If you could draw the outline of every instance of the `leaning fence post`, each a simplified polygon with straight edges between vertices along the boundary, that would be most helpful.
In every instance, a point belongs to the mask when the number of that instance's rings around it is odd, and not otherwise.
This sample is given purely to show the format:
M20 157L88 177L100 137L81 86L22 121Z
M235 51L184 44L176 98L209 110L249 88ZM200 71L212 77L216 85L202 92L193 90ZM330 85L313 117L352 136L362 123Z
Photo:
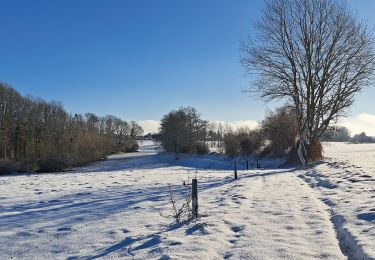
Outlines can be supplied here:
M194 218L198 218L198 194L197 183L197 179L192 179L192 214Z
M237 179L237 171L236 160L234 160L234 178Z

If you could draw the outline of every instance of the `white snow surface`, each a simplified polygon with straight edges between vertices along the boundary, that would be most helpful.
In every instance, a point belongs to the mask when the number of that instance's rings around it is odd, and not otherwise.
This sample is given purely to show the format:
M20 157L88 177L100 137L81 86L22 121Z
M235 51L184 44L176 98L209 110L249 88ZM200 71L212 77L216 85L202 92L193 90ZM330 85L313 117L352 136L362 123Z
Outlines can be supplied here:
M316 196L320 198L329 208L340 239L347 254L350 258L357 259L375 259L375 151L375 144L324 143L324 148L325 160L313 168L301 173L300 177L309 183L316 191Z
M185 155L179 160L174 160L174 156L166 153L157 153L159 146L151 141L142 141L139 153L112 155L106 160L63 173L39 174L21 174L0 176L0 259L116 259L120 258L145 259L344 259L348 256L354 258L375 258L374 249L375 223L374 186L375 146L362 148L357 145L337 144L325 144L325 152L329 158L311 169L278 169L281 160L264 160L260 162L263 169L244 170L244 163L238 162L238 180L233 180L233 162L221 155L191 156ZM196 176L198 180L200 218L189 221L185 216L180 224L176 224L173 219L160 216L171 214L171 206L168 200L168 184L171 184L174 195L181 202L186 192L182 183Z

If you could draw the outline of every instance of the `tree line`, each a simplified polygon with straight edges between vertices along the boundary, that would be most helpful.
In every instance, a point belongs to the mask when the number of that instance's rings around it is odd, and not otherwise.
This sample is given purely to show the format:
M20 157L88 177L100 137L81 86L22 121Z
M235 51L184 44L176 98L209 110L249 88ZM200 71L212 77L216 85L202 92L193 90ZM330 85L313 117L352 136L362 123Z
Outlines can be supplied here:
M325 141L337 142L341 142L362 143L375 143L375 137L369 136L364 132L357 134L352 137L351 137L349 129L345 127L339 126L341 127L333 127L327 130L322 139Z
M261 156L270 155L276 157L289 156L289 161L298 163L299 159L297 155L298 143L298 121L296 113L292 106L285 105L267 112L265 117L256 129L251 129L247 127L241 127L237 129L233 129L227 124L212 122L202 119L200 115L195 108L190 107L173 110L162 118L161 123L160 132L157 136L165 150L176 154L176 159L178 159L180 153L191 153L202 154L214 151L232 156L243 156L256 155ZM322 141L365 143L375 142L375 138L367 136L365 133L358 134L351 138L349 130L345 127L339 126L332 126L327 129L322 137ZM319 140L309 154L313 160L321 159L323 148Z
M165 150L176 153L176 159L180 153L194 153L201 154L209 152L209 148L214 149L219 152L223 152L231 156L257 154L271 154L275 156L281 156L287 154L290 150L294 148L298 132L296 117L292 108L288 107L283 107L268 113L266 117L257 129L250 129L245 127L233 130L230 126L212 122L202 119L197 110L191 107L187 107L172 111L163 117L161 121L160 134L160 140Z
M0 172L19 171L60 171L67 167L73 166L99 159L116 152L130 152L138 150L137 136L142 135L143 131L141 127L133 121L129 123L112 115L100 117L92 113L80 114L71 114L65 111L62 105L57 102L47 102L42 99L29 96L24 97L9 85L0 82Z

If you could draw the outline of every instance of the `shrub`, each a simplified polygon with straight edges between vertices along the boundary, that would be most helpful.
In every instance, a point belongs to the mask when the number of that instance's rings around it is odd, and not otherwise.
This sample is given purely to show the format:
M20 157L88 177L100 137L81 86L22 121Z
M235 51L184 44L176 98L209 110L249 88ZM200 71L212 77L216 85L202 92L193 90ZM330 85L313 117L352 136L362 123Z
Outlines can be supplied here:
M65 158L62 156L55 156L50 158L49 158L39 161L39 167L38 172L54 172L63 171L68 165L66 158Z
M309 162L313 162L319 160L323 158L322 153L323 155L323 149L322 145L320 141L318 141L318 142L311 146L309 152L309 159L308 157ZM287 164L299 165L301 162L298 156L298 150L299 142L297 142L297 144L293 147L292 147L287 159Z
M243 137L241 141L240 139L240 151L242 155L247 155L253 153L255 150L254 144L250 138L248 137Z
M229 133L224 135L224 139L225 153L231 156L234 156L239 154L240 150L240 144L239 139L236 134L230 133Z
M262 123L262 128L264 133L266 137L270 142L270 148L272 153L277 156L281 156L285 154L286 151L295 146L296 139L298 131L297 119L294 111L288 107L285 106L277 109L273 112L268 113L265 119Z
M186 145L181 145L180 149L181 153L193 154L195 151L194 146L189 144L184 144Z
M134 152L138 151L139 147L138 143L135 143L131 145L131 147L130 152Z
M272 154L272 150L270 145L266 145L268 146L262 147L264 148L260 151L259 156L263 157L268 155L271 154Z
M168 184L168 193L169 201L171 205L172 209L172 214L168 215L165 215L161 212L159 212L161 216L166 218L173 217L178 225L179 222L180 224L181 218L184 214L188 219L192 217L190 205L192 200L192 196L190 187L187 185L185 186L186 192L186 194L183 202L177 201L172 191L171 186L172 185ZM190 180L188 180L189 184Z
M139 148L139 146L137 142L135 142L133 143L127 147L126 148L124 152L137 152Z
M311 161L315 161L319 160L323 158L322 153L323 155L323 149L322 145L320 141L319 141L312 145L311 144L310 150L308 154L309 154L309 160Z
M240 151L241 155L248 155L256 152L259 151L264 142L264 137L261 131L259 130L252 130L254 131L249 131L245 133L239 133Z
M198 143L196 146L196 153L199 154L205 154L209 153L209 149L207 145L208 144L202 143Z
M11 162L7 160L0 159L0 174L9 173L16 171L17 171L17 167L18 168L16 164Z

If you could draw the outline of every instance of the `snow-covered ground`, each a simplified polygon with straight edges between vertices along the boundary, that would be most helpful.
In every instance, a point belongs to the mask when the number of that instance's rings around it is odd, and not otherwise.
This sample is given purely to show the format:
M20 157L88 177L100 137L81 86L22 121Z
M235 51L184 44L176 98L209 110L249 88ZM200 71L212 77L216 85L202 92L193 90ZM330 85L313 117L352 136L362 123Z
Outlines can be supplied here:
M114 155L107 160L59 174L40 174L0 176L0 259L20 258L27 259L94 259L98 258L173 259L318 259L345 259L335 229L340 228L339 234L351 233L345 237L354 239L359 251L358 256L374 257L374 190L374 161L370 162L372 166L366 165L366 160L371 161L375 150L364 152L360 157L364 164L356 164L344 149L347 145L337 148L335 143L324 145L329 160L309 170L293 169L276 169L280 161L261 161L261 165L269 168L258 170L244 170L244 165L239 162L238 180L233 180L232 161L222 156L184 156L176 161L172 155L154 152L159 147L150 141L141 142L140 153ZM196 175L198 179L200 219L175 224L173 219L162 217L171 213L171 206L168 200L168 184L172 184L172 189L177 198L183 199L186 189L182 183ZM343 250L348 256L353 248Z
M326 158L324 163L319 164L306 172L302 172L300 177L307 181L317 192L315 193L329 208L331 212L333 221L337 229L339 238L343 243L344 249L349 255L359 259L375 259L375 152L375 144L356 144L334 143L324 143L324 149Z

